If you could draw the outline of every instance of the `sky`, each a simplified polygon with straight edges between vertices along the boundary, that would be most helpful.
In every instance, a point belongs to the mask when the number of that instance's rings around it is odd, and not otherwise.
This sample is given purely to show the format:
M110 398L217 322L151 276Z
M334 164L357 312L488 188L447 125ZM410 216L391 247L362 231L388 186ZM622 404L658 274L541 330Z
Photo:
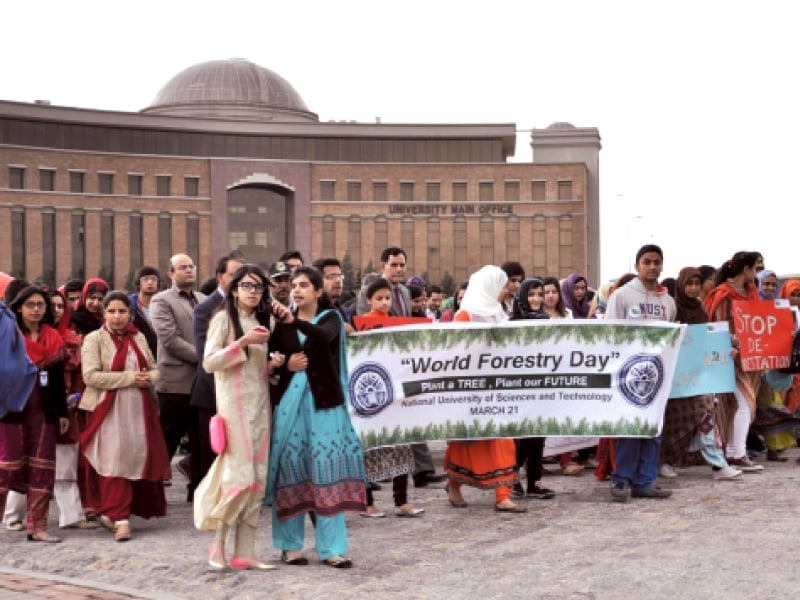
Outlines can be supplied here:
M151 103L159 89L183 69L203 61L243 57L275 72L291 83L321 120L397 123L513 123L522 131L565 120L578 127L597 127L600 133L601 279L606 280L631 270L636 247L649 242L660 244L665 252L664 276L675 276L684 265L721 264L737 250L762 251L767 267L781 274L800 272L790 241L795 236L797 143L800 138L798 63L800 44L792 2L690 1L472 1L241 1L211 2L204 0L74 1L33 0L4 5L0 55L0 99L27 102L44 99L58 105L137 112ZM531 162L529 132L519 131L514 161Z

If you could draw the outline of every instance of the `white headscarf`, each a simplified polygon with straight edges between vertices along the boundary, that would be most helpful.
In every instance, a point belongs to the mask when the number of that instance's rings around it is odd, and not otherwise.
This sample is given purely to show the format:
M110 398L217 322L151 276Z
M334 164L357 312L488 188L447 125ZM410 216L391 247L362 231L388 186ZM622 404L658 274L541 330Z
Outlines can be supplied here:
M486 265L471 275L468 286L459 308L469 313L473 321L478 322L498 323L509 319L499 302L499 297L508 280L506 273L498 267L493 265Z

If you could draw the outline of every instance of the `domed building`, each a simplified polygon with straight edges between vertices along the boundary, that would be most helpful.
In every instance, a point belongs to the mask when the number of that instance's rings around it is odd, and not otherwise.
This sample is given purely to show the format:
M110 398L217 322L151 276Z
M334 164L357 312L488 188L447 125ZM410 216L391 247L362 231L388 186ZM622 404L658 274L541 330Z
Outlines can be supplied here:
M146 263L166 272L170 255L184 251L198 261L200 279L212 275L217 257L239 249L251 262L271 263L288 248L301 251L307 263L325 256L348 260L356 277L371 263L377 266L382 248L399 245L407 252L408 274L426 274L428 282L463 280L483 264L517 260L531 273L562 276L579 269L595 284L599 271L599 131L560 122L531 132L533 162L508 162L515 152L516 124L411 124L320 122L294 87L278 74L242 58L206 62L189 67L172 77L156 94L151 105L136 113L0 101L0 252L0 271L57 285L71 277L104 277L116 287L130 287L134 271Z

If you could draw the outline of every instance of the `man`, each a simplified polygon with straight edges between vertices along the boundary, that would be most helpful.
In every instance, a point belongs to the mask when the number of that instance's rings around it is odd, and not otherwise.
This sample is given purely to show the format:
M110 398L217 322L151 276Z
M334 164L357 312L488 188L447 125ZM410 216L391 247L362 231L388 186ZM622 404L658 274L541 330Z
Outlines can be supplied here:
M352 324L352 316L351 311L341 305L341 299L344 288L344 275L341 269L341 262L336 258L324 258L313 261L313 266L322 274L323 280L323 288L332 301L334 307L339 311L343 318L345 325L346 334L354 333L355 329Z
M388 247L382 251L380 258L382 271L381 275L389 282L392 289L392 306L389 312L391 316L411 316L411 300L409 291L402 282L405 278L406 268L406 254L404 250L398 247ZM447 477L443 474L436 475L431 453L426 443L416 443L411 445L415 461L415 468L413 476L416 487L423 487L429 484L442 481ZM364 314L370 310L365 297L366 290L362 288L357 301L357 314Z
M436 322L438 322L441 316L441 305L443 301L443 291L439 286L431 285L428 289L428 294L426 315L431 318Z
M506 274L508 278L507 283L503 291L503 295L501 303L505 312L510 317L513 313L513 300L522 282L525 278L525 270L519 262L509 261L502 264L500 267Z
M216 414L216 401L214 376L203 369L202 364L209 322L217 309L224 301L234 274L244 264L241 255L237 252L221 257L218 261L215 274L218 287L197 306L193 314L193 332L197 361L196 374L190 400L190 439L192 443L190 453L190 482L187 496L190 500L194 491L209 469L216 456L211 449L209 434L209 422L212 416Z
M290 250L285 252L279 257L278 262L282 262L286 264L289 269L291 274L299 267L304 265L302 254L298 251L294 250Z
M270 281L273 286L272 291L272 296L274 300L288 307L290 306L291 278L292 271L287 264L281 261L278 261L271 266L269 271Z
M131 305L133 316L133 324L142 332L146 339L153 356L157 358L157 337L150 320L150 304L153 297L158 291L160 284L160 275L158 270L151 266L143 266L136 272L134 284L138 292L130 295Z
M153 296L150 305L150 318L158 339L157 350L157 364L160 377L156 387L160 409L160 419L169 457L173 456L179 445L181 439L189 430L189 405L191 389L197 369L197 358L192 325L192 314L199 303L206 297L202 294L193 290L196 280L196 267L192 259L185 254L177 254L170 259L168 273L173 286ZM189 471L188 463L184 463L180 469L185 476Z
M675 302L664 287L658 284L663 267L663 253L659 245L649 244L641 247L637 253L635 266L637 277L613 293L609 299L606 314L606 319L653 320L673 321L676 314ZM661 436L653 438L617 438L615 445L615 456L616 468L611 474L612 485L611 490L612 501L627 502L630 496L644 498L664 499L670 496L672 492L653 485L658 475Z
M411 300L409 291L403 283L406 271L406 253L400 247L388 247L382 251L380 260L383 278L389 281L392 291L392 305L389 312L390 316L411 316ZM357 301L357 314L361 315L369 312L370 308L367 303L364 294L366 290L362 288Z
M72 278L67 280L63 287L64 287L64 292L71 313L77 309L85 282L81 279Z

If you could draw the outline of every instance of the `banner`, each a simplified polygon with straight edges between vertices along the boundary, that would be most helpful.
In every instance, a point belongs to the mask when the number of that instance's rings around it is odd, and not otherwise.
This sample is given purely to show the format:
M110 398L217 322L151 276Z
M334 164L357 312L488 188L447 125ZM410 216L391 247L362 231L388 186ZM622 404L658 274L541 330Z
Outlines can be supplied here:
M789 366L795 328L792 312L787 308L786 301L766 300L762 301L732 301L734 331L740 343L739 350L743 371L756 371L785 368Z
M366 448L431 440L534 436L595 436L652 437L659 433L685 326L664 322L546 320L509 322L498 325L463 323L428 326L413 325L359 333L348 337L350 410L354 426Z
M713 393L726 393L735 391L735 376L729 327L727 322L715 322L706 324L688 325L682 342L669 398L681 398Z

